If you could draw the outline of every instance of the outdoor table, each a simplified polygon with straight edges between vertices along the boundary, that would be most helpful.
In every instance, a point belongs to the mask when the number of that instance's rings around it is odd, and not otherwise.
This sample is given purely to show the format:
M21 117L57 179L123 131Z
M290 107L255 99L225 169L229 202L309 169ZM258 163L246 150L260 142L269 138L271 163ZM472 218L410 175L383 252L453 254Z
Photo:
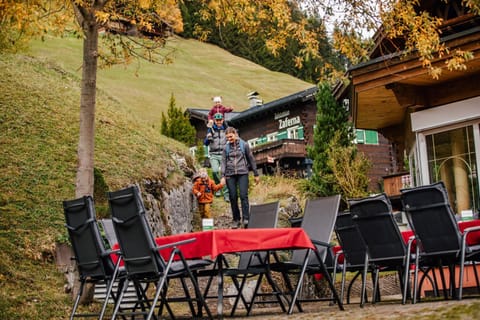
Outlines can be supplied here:
M218 268L218 292L217 313L219 317L223 317L223 274L222 255L239 252L254 251L290 250L301 249L308 249L306 255L304 266L308 265L308 254L309 250L315 250L315 247L306 233L302 228L258 228L254 229L221 229L179 234L168 236L162 236L154 239L159 246L187 239L195 238L197 240L186 244L182 244L179 248L186 259L205 258L216 259ZM172 249L168 248L161 251L163 257L168 258ZM301 284L306 268L302 268L302 271L299 277L299 286ZM295 302L292 298L289 305L294 306ZM116 255L111 258L117 259Z

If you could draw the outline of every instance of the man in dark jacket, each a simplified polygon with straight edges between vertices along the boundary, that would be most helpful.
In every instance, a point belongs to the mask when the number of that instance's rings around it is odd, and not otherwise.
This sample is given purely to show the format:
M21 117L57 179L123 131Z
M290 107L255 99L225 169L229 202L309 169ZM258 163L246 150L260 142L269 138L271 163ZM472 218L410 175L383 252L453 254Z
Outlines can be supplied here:
M204 141L204 145L208 147L208 152L214 180L215 184L220 183L221 174L220 169L221 167L222 153L226 143L226 138L225 133L227 126L221 113L216 113L214 116L214 123L211 128L208 128L206 137ZM225 186L223 189L223 194L225 201L229 202L229 194L228 190ZM222 193L216 193L216 196L220 196Z

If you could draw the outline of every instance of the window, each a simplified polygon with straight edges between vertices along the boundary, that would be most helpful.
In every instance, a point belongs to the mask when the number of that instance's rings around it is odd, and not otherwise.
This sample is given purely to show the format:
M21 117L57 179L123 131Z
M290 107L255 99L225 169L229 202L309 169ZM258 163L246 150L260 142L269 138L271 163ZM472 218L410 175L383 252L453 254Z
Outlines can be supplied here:
M301 127L298 127L297 132L297 139L299 139L303 140L304 138L304 130L303 126L299 126Z
M267 142L272 142L277 140L277 134L279 133L275 132L273 133L271 133L267 135Z
M261 137L256 140L256 144L257 146L261 144L263 144L267 142L267 138L268 137L265 136Z
M370 130L356 129L355 131L356 137L355 142L358 144L378 144L378 134L375 130Z

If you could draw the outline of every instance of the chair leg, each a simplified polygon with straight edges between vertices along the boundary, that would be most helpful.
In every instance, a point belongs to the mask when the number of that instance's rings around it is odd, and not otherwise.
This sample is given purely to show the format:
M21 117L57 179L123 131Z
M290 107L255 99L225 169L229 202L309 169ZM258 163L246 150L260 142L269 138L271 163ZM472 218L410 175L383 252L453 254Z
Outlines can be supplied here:
M414 274L413 287L413 291L412 304L416 304L418 285L418 279L419 261L419 251L418 246L417 244L416 252L416 256Z
M180 277L180 279L183 289L184 290L186 299L190 309L192 315L196 315L197 314L197 310L196 312L195 307L193 304L189 291L189 289L185 281L185 279L184 277ZM201 310L200 307L199 310Z
M280 289L274 280L270 272L268 271L266 274L267 281L268 281L272 289L272 291L276 293L275 296L282 310L282 312L286 312L287 310L285 306L284 302L282 299L281 291Z
M81 282L78 293L73 306L70 318L70 320L73 320L78 307L81 296L82 295L85 283L85 279L82 279Z
M478 274L475 261L472 261L474 273L475 279L476 281L477 291L480 295L480 283Z
M128 279L125 282L120 294L117 298L117 300L115 304L114 310L112 315L111 320L115 320L118 312L124 295L130 283Z
M261 284L260 281L257 281L256 286L255 286L251 300L248 304L247 302L247 317L250 314L251 310L252 309L255 302L256 297Z
M344 310L343 303L340 299L340 298L337 292L333 281L331 276L322 260L320 260L320 264L322 271L322 272L328 283L331 291L332 293L333 299L337 302L339 309L343 311Z
M442 286L445 300L448 300L448 290L447 292L445 277L442 263L440 261L438 268L439 268L441 281Z
M409 274L410 276L410 251L408 251L408 252L405 264L404 271L403 269L404 274L403 285L402 300L402 304L406 304L407 294L408 290L410 287Z
M301 271L299 277L294 293L292 300L289 307L288 314L292 314L294 306L297 301L297 298L301 288L304 276L305 273L308 265L310 250L307 250L306 254Z
M362 278L362 285L364 280L365 281L363 278L363 271L358 271L354 276L350 282L348 287L347 290L347 304L350 304L350 300L351 290L353 286L354 283L359 276Z
M462 242L462 246L461 257L460 266L459 285L459 290L457 299L460 300L462 299L463 283L464 274L465 256L465 242L467 240L465 240L463 241Z
M287 288L288 292L293 293L294 289L289 277L288 276L286 273L282 272L282 276L285 284ZM299 312L303 312L303 309L300 302L297 300L295 303Z
M457 293L456 282L455 284L456 274L456 268L455 264L451 264L448 266L449 272L449 294L452 299L456 299L458 297Z
M373 287L372 296L372 304L374 304L376 303L378 298L377 294L379 293L379 275L380 273L378 269L377 270L374 275Z
M346 277L346 259L344 259L342 271L341 283L341 287L340 298L343 303L344 300L345 287ZM348 298L347 299L348 301Z
M366 287L366 283L368 268L369 261L368 256L368 254L365 254L364 268L362 278L363 278L361 292L361 296L360 307L362 307L363 308L365 303Z
M99 320L102 320L104 316L109 299L112 294L113 286L115 282L118 272L120 265L120 259L118 259L117 263L116 263L114 271L112 276L110 280L106 281L107 289L105 300L102 306L102 308L99 316ZM123 281L119 281L119 290L121 290L121 286L123 283ZM115 301L115 296L114 298L114 303Z
M195 277L191 271L188 267L188 263L187 265L182 255L182 260L187 271L188 276L193 284L196 298L197 302L198 300L202 308L199 308L199 314L201 314L200 310L205 309L205 313L206 312L209 319L212 319L212 315L210 310L207 305L205 300L199 288L198 282L197 282Z
M238 284L238 280L236 276L231 277L238 292L233 305L232 308L230 316L233 317L237 308L239 300L242 299L243 305L244 303L245 308L248 308L247 304L244 297L243 296L243 290L245 285L247 281L247 275L243 275L240 285ZM260 277L258 281L262 280L261 279Z
M160 278L156 285L156 291L150 307L150 310L148 314L146 319L149 320L154 316L154 312L159 299L162 293L166 280L166 273L164 276L160 277Z

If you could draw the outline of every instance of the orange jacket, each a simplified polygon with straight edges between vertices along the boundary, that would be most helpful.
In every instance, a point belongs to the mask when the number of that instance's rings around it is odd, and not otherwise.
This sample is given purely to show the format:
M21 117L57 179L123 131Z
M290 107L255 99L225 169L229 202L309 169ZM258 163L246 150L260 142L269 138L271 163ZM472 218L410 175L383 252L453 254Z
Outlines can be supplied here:
M194 181L192 192L197 198L199 203L213 203L214 192L222 189L224 184L215 184L214 181L209 178L203 179L199 177Z

